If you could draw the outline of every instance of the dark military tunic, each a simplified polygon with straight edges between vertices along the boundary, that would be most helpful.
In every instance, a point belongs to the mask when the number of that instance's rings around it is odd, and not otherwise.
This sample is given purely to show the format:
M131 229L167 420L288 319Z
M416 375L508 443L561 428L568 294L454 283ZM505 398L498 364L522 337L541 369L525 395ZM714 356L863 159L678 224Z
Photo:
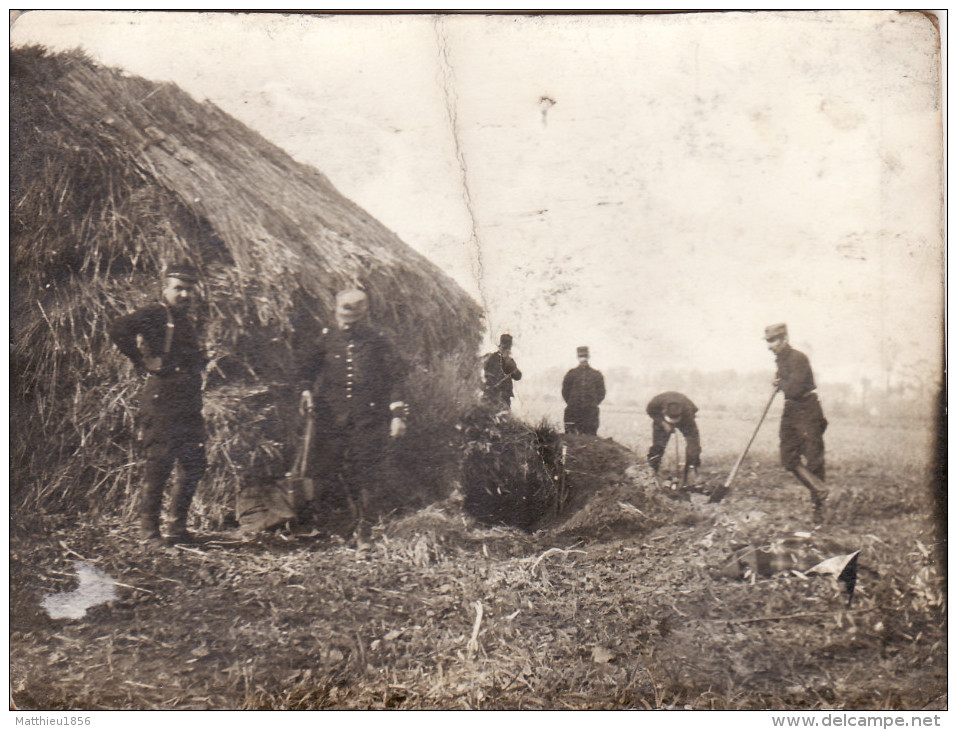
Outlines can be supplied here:
M672 434L665 427L665 415L678 419L674 425L684 436L686 443L686 465L697 469L700 465L701 446L699 433L695 418L698 408L688 397L678 392L668 391L655 396L647 405L646 412L652 419L652 445L648 453L648 462L657 473L661 460Z
M606 394L604 379L602 374L587 363L583 363L565 373L562 385L562 396L565 402L564 421L566 433L578 433L596 435L599 425L599 406Z
M498 350L488 354L484 358L483 369L484 385L483 389L485 398L497 408L509 409L511 400L514 394L513 381L521 380L522 374L513 358Z
M778 386L786 398L779 431L781 464L791 472L805 460L807 469L823 481L825 477L824 441L822 437L828 425L815 390L816 386L808 358L802 353L786 345L776 357Z
M144 357L162 357L162 366L157 372L150 372L140 396L143 440L146 451L146 488L143 508L146 512L158 514L164 485L176 461L180 462L183 472L183 480L178 488L174 504L185 510L207 466L204 446L205 432L202 414L202 372L208 360L200 348L196 332L187 314L158 302L117 319L110 328L110 335L119 350L131 360L138 371L145 371ZM165 349L168 330L172 333L167 353Z
M404 400L401 393L406 374L406 366L388 339L382 334L361 323L344 328L324 329L318 338L305 348L300 367L300 387L313 393L315 430L308 462L309 475L325 486L336 480L343 481L352 492L356 492L374 478L385 454L391 419L390 403Z

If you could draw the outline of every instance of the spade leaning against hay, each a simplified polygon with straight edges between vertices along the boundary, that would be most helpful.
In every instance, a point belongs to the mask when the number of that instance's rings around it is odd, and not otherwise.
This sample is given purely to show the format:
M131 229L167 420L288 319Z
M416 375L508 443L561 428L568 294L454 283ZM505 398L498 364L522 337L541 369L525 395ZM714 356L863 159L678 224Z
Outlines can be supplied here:
M196 270L188 264L178 264L167 269L164 276L161 300L117 319L111 326L110 335L119 350L130 359L138 373L148 375L141 393L141 409L143 438L146 455L145 475L139 504L139 524L141 536L147 543L155 546L161 543L160 518L164 489L176 462L180 463L181 473L172 495L172 519L168 529L171 542L189 542L192 538L186 527L189 509L198 484L206 470L205 431L202 413L202 373L208 361L200 347L189 311L197 280Z
M329 500L335 487L343 487L353 513L357 550L364 550L370 537L368 496L370 487L381 479L388 441L405 435L408 409L401 391L405 382L405 365L388 339L369 325L369 301L366 292L349 288L336 294L335 326L326 328L305 348L299 371L302 413L314 423L313 436L310 440L306 473L318 487L311 507L313 511L323 510L323 499Z

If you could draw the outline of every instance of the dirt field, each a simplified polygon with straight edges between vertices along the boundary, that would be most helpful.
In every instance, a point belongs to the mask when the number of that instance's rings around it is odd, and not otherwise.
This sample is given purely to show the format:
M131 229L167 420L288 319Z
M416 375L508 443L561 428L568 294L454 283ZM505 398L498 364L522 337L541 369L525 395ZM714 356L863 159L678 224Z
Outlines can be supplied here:
M21 709L321 709L562 709L566 708L821 709L946 709L946 617L923 457L912 449L929 441L926 431L889 432L831 423L829 479L835 490L826 522L814 527L806 492L776 465L772 424L728 497L714 506L702 494L655 490L641 461L646 444L634 429L620 438L636 455L607 440L580 439L569 447L572 459L601 451L603 471L583 480L572 511L536 534L475 525L463 516L456 500L379 523L374 550L360 561L339 536L281 533L242 543L221 532L196 546L147 551L119 518L40 515L18 520L11 530L11 681L13 702ZM115 599L89 608L82 618L52 619L40 604L51 594L78 590L76 569L93 566L119 582ZM704 421L705 477L721 482L754 423ZM861 550L854 597L833 576L808 574L806 569L823 558Z

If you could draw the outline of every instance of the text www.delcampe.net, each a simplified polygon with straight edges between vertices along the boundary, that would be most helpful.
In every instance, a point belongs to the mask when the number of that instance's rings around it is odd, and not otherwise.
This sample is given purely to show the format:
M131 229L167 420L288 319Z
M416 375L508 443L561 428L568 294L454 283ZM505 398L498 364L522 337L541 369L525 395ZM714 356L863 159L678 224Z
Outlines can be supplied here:
M795 716L771 717L773 727L874 728L885 730L890 728L940 727L940 715L926 715L907 717L896 715L862 715L825 713L819 716Z

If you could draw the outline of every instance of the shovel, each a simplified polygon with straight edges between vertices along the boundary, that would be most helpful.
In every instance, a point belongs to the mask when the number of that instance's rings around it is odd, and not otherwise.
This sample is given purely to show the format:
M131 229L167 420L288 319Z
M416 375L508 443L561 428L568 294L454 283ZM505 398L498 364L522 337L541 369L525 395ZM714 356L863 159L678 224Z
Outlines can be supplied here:
M314 483L312 479L305 476L314 425L311 408L307 412L302 446L291 471L278 483L246 487L237 494L236 511L237 519L240 525L240 536L251 535L298 518L306 503L314 498Z
M729 493L731 485L736 477L742 463L755 439L762 424L779 389L775 388L770 397L752 434L750 439L741 454L738 458L724 484L714 490L710 498L708 503L715 503L719 502Z
M308 459L314 428L313 408L309 407L305 413L305 425L302 444L291 471L286 474L283 483L282 489L289 496L293 510L298 514L305 504L313 500L315 496L315 489L314 480L307 476Z

